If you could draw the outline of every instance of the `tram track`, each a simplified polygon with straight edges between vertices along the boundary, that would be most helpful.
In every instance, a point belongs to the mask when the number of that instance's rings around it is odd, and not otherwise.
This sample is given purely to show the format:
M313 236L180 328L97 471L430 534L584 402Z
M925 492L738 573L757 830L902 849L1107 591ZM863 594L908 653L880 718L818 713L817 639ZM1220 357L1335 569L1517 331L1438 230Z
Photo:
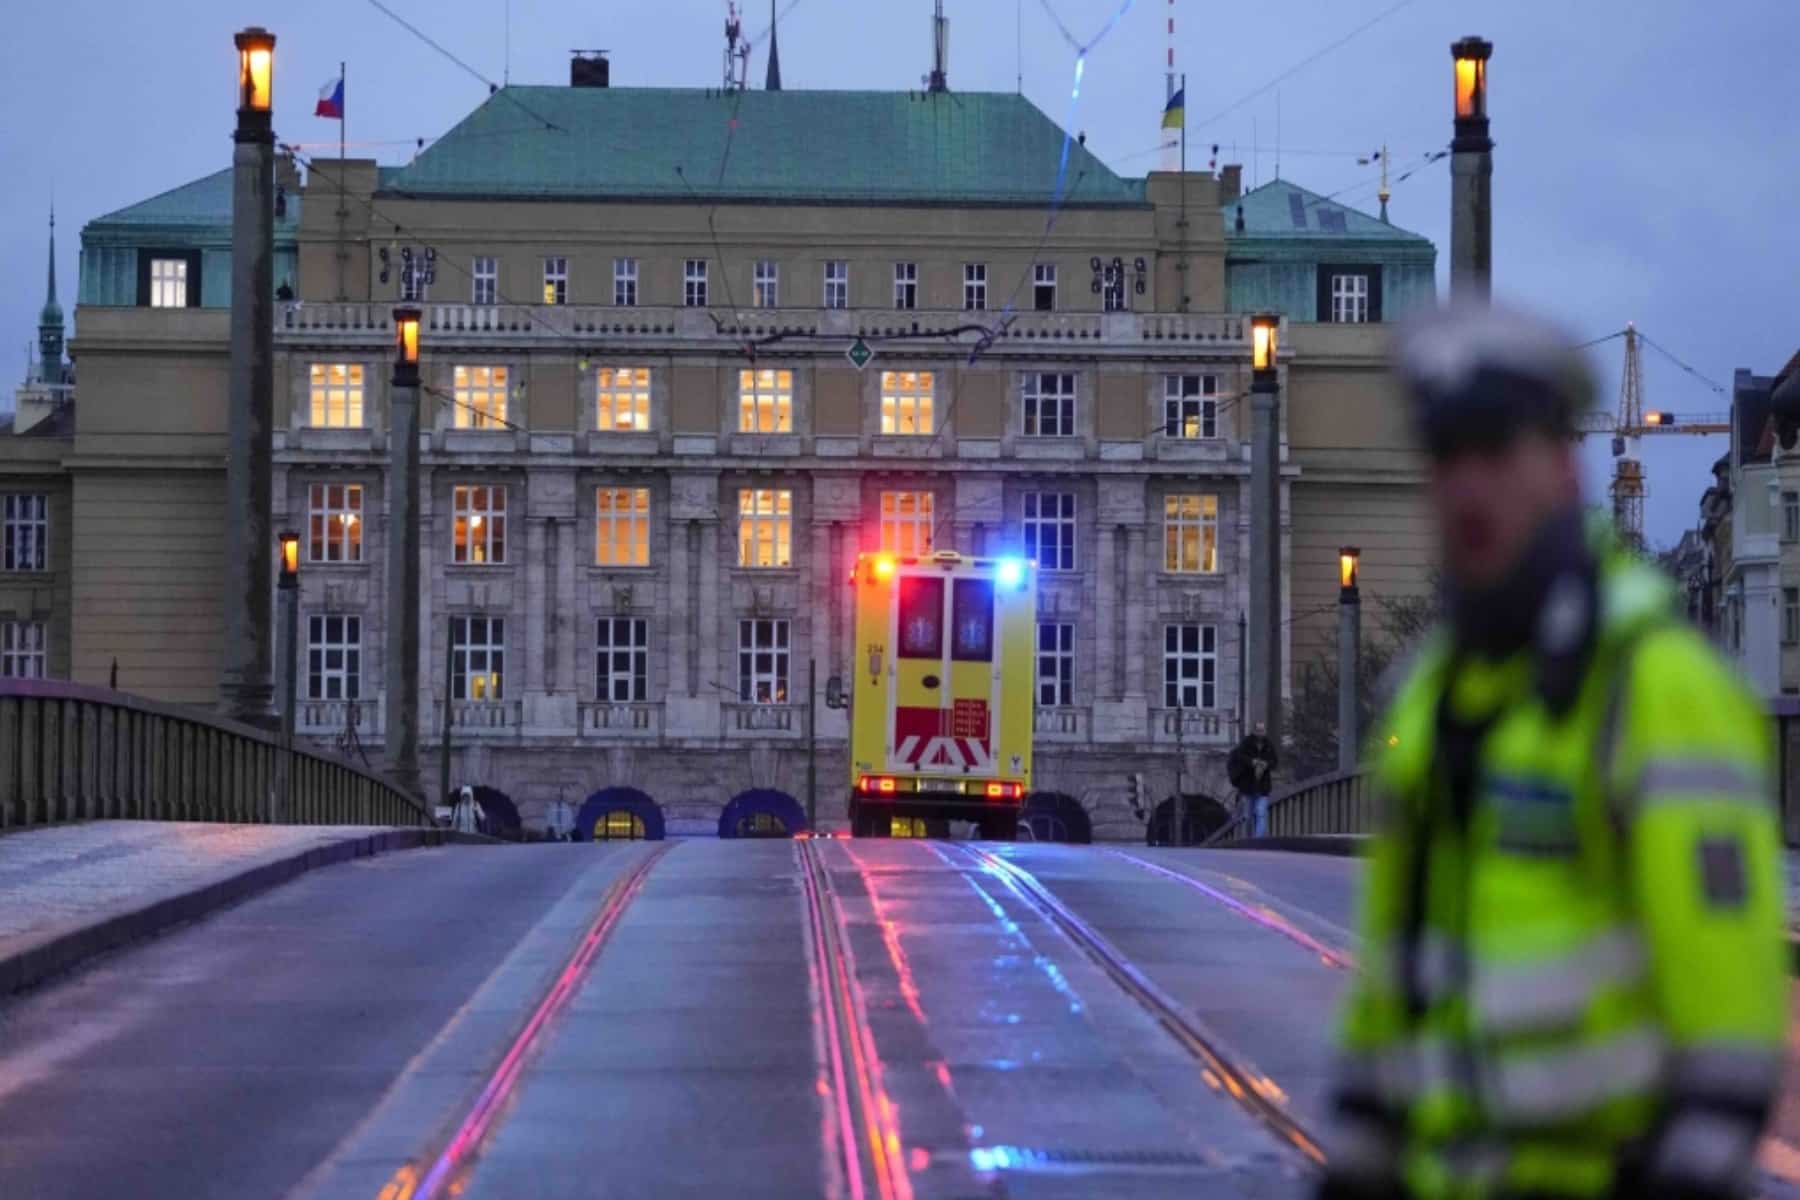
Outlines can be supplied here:
M1279 1088L1231 1052L1193 1016L1099 932L1028 871L993 851L960 845L956 848L1059 930L1094 962L1120 990L1150 1015L1180 1045L1201 1064L1211 1083L1284 1143L1315 1164L1323 1165L1326 1158L1320 1142L1281 1102Z
M913 1200L911 1177L903 1158L893 1104L885 1095L879 1075L879 1058L856 977L855 963L824 856L815 839L803 838L795 842L808 913L809 952L818 1000L815 1010L828 1074L820 1083L821 1099L827 1110L827 1152L843 1175L843 1194L850 1200Z
M668 842L651 849L608 887L593 918L573 952L515 1034L475 1098L426 1143L426 1149L400 1169L379 1192L376 1200L433 1200L462 1193L484 1145L498 1127L530 1065L535 1060L556 1020L589 976L591 969L655 866L673 847Z
M1141 869L1204 895L1222 906L1314 953L1326 964L1347 971L1356 971L1357 961L1349 950L1316 937L1304 929L1293 919L1270 906L1253 904L1194 877L1125 851L1108 848L1108 853Z

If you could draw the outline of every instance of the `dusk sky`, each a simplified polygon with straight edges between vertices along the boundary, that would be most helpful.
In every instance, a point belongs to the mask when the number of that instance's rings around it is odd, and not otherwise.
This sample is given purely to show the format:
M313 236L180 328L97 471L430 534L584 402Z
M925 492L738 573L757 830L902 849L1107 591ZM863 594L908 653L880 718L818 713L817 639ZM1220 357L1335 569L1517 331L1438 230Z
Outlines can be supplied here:
M1800 10L1791 0L1505 0L1291 0L1229 3L1176 0L1178 66L1188 74L1189 163L1243 161L1249 185L1280 175L1373 212L1376 173L1356 160L1386 143L1400 171L1450 140L1450 42L1471 32L1492 39L1496 295L1549 310L1585 340L1636 324L1703 375L1726 386L1738 366L1770 374L1800 348L1800 222L1794 217L1800 172L1792 67ZM364 0L279 5L241 0L65 0L12 5L0 55L0 154L9 184L0 197L0 259L12 284L0 298L0 382L10 401L43 298L45 217L55 191L61 300L73 312L81 224L231 163L233 31L257 23L277 32L276 136L335 155L337 123L311 116L318 90L347 59L349 153L399 164L483 100L486 87ZM565 84L570 47L610 49L614 86L713 86L719 81L724 0L658 0L654 3L511 0L511 80ZM1085 42L1120 10L1115 0L949 0L952 90L1011 91L1017 85L1058 123L1069 119L1075 54L1056 22ZM781 0L780 53L786 88L908 88L928 69L928 0ZM1073 125L1116 171L1140 175L1156 165L1168 0L1135 0L1089 56ZM1670 543L1695 519L1695 503L1725 439L1667 438L1646 447L1648 535ZM488 78L507 74L506 0L387 0L391 6ZM1394 185L1392 220L1438 243L1442 286L1447 256L1449 164L1441 161ZM1726 409L1729 401L1654 353L1645 353L1646 407L1692 412ZM1604 406L1616 403L1622 349L1617 340L1594 351ZM1585 450L1594 497L1601 500L1611 458L1603 438ZM1378 17L1374 24L1252 99L1260 87ZM770 6L752 0L745 29L761 38ZM750 69L754 86L762 82L764 41Z

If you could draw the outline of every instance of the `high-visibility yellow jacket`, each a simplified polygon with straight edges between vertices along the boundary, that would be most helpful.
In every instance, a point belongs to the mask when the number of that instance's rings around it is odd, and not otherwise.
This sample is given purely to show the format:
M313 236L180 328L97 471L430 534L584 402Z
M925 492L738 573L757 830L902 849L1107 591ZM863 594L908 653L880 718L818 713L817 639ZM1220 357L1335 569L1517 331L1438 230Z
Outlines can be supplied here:
M1658 573L1612 552L1603 561L1595 648L1573 700L1558 715L1543 698L1529 651L1502 662L1457 658L1445 640L1427 649L1391 709L1377 775L1387 808L1371 851L1362 917L1365 967L1347 1000L1333 1176L1386 1196L1483 1197L1521 1193L1574 1197L1685 1194L1735 1196L1747 1185L1757 1139L1778 1081L1787 1008L1785 905L1767 716L1699 635L1673 619L1670 588Z

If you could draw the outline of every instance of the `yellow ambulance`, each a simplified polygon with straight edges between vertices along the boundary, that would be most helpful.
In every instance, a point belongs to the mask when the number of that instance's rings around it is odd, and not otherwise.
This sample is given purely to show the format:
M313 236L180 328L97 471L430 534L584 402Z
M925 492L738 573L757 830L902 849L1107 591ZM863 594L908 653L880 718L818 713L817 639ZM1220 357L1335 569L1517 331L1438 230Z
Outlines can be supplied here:
M853 573L855 640L851 697L850 812L854 836L938 833L949 819L976 822L983 838L1013 840L1024 798L1031 790L1036 565L1020 557L978 558L940 551L922 558L863 553Z

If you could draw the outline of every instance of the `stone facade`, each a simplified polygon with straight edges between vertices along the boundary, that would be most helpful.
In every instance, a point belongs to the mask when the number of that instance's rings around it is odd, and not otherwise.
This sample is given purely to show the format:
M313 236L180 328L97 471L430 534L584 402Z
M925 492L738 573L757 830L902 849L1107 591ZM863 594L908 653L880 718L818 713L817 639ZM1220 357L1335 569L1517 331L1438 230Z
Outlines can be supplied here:
M435 791L446 706L452 731L450 783L485 783L513 796L530 825L606 786L635 786L662 803L673 831L702 832L735 793L773 787L806 802L810 731L820 819L842 819L848 789L845 714L822 703L828 678L848 675L853 654L848 576L858 554L884 548L884 495L929 496L931 546L978 554L1028 550L1041 560L1040 622L1071 627L1069 688L1038 707L1035 786L1076 796L1103 837L1142 837L1123 799L1135 773L1153 801L1176 790L1224 798L1223 757L1238 735L1241 616L1248 605L1248 318L1227 303L1226 195L1212 174L1091 177L1048 232L1042 204L998 197L814 202L787 191L639 198L535 194L529 178L498 194L426 186L455 174L441 161L412 181L358 161L288 174L277 247L294 274L276 308L276 524L303 532L299 727L307 737L342 741L347 726L378 765L386 665L387 389L400 249L435 253L435 282L423 288L421 695L423 775ZM183 225L206 284L184 308L134 306L124 288L166 241L167 199L138 219L131 209L90 224L77 354L84 383L67 475L79 592L69 616L72 675L90 683L117 657L128 689L201 705L216 700L218 597L209 590L222 523L225 331L218 237ZM1335 547L1355 532L1367 578L1406 592L1427 586L1417 469L1386 374L1383 325L1318 323L1290 314L1282 325L1284 660L1330 650L1333 624L1311 601L1335 589ZM1169 630L1199 626L1206 686L1185 709L1164 689ZM601 630L643 642L642 679L601 692ZM492 643L504 664L449 680L451 626ZM603 372L647 379L643 420L601 409ZM760 423L743 372L778 372L784 393ZM621 534L607 507L643 493L643 531ZM739 644L779 630L786 654L759 665ZM356 655L331 667L313 638L315 619ZM894 372L912 376L921 429L906 427ZM1069 558L1050 553L1050 514L1069 523ZM708 263L705 302L687 304L692 262ZM900 264L918 279L914 306L896 306ZM829 304L830 263L847 272L845 306ZM488 502L479 530L458 494L474 487ZM172 530L181 556L156 555L151 525ZM779 303L756 306L758 280L779 279ZM189 209L207 206L203 181L175 193ZM753 510L771 492L786 497L766 522ZM1047 300L1033 290L1042 268L1057 281ZM859 343L875 356L861 369L845 353ZM985 97L993 112L1025 101Z

